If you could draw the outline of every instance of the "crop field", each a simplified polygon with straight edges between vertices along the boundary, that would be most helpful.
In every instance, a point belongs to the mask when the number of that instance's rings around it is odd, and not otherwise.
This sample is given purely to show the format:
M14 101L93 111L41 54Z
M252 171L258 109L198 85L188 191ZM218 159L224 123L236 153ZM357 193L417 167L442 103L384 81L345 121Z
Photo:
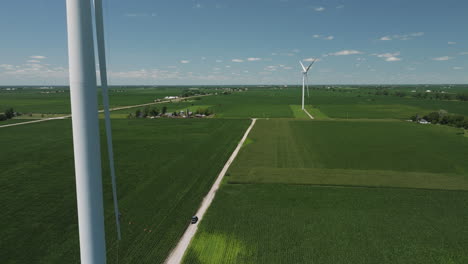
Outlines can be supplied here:
M70 94L68 88L59 88L43 90L36 88L26 88L26 89L11 91L4 91L0 90L0 111L12 106L17 112L28 113L59 114L70 114ZM156 99L168 96L180 95L182 88L173 87L169 88L128 88L112 87L109 91L111 107L123 106L149 103ZM99 95L99 104L102 104L102 100Z
M231 167L214 203L201 223L198 232L185 255L184 264L199 263L465 263L468 259L468 254L465 249L468 245L468 163L468 140L458 129L442 126L426 126L400 121L337 121L273 120L258 121L236 160Z
M407 189L320 187L296 185L262 184L226 184L219 190L216 199L200 224L198 231L184 259L184 264L261 263L328 263L333 264L356 263L380 263L393 264L422 263L429 264L468 263L468 257L468 192Z
M175 245L185 229L191 216L195 213L202 199L208 191L217 175L232 152L249 124L249 120L137 120L113 120L114 142L120 208L122 213L123 240L118 244L116 240L110 183L105 153L103 155L103 171L108 263L125 263L161 263ZM2 213L0 232L0 246L2 253L2 263L79 263L79 251L72 141L71 136L71 122L67 119L23 126L0 129L1 146L0 157L2 169L0 173L0 209Z
M294 89L290 90L284 89L252 89L246 92L234 93L230 95L212 97L203 99L203 104L214 105L213 110L218 118L250 118L254 117L261 118L294 118L294 114L288 105L297 104L300 102L300 95L299 90Z
M468 116L468 102L441 100L420 99L408 98L403 98L392 96L377 96L373 94L369 94L371 90L364 89L351 90L347 92L336 92L320 90L312 90L310 97L307 101L307 103L317 108L331 118L348 118L352 119L361 118L373 118L380 119L384 118L399 119L408 119L410 116L418 113L423 114L443 109L451 113L464 115Z
M274 182L286 183L335 184L406 187L437 188L468 189L468 146L468 142L459 129L443 126L427 126L398 121L357 121L353 122L321 121L259 120L249 137L253 143L242 149L240 154L230 170L229 181L235 183Z
M167 113L207 108L215 113L212 119L129 119L129 114L145 107L127 109L112 112L120 207L122 214L123 241L116 243L112 200L106 153L103 153L103 174L106 216L107 254L109 263L162 263L178 241L216 177L248 126L251 117L260 118L228 172L212 206L200 223L199 229L184 259L185 263L308 263L388 263L468 263L468 231L468 132L453 127L438 125L422 125L403 121L413 115L442 110L455 114L468 115L468 101L376 95L380 87L341 87L337 88L314 87L306 99L306 109L316 118L312 121L300 108L300 87L251 87L243 91L212 87L206 88L218 95L151 105L159 110L167 106ZM70 120L57 120L42 123L0 129L1 160L0 183L1 212L0 245L3 263L79 263L79 252L73 155ZM25 89L14 91L0 90L0 109L11 107L20 112L33 114L1 122L0 125L70 113L69 93L56 90ZM110 98L112 107L151 103L157 98L180 95L187 87L143 88L113 87ZM409 94L415 87L395 87ZM466 92L466 87L457 87L457 92ZM29 253L18 252L18 246Z
M321 89L317 90L310 90L310 96L306 96L305 101L309 112L320 119L396 119L405 120L416 114L425 114L435 111L444 110L456 114L468 115L468 102L456 101L404 98L393 96L377 96L373 94L374 90L367 88L357 88L342 92L334 92ZM210 105L218 118L305 118L297 109L301 102L301 88L297 87L287 88L252 88L247 91L233 93L229 95L221 95L204 98L199 104Z
M310 90L310 96L305 97L308 111L318 119L396 119L405 120L416 114L422 115L435 111L444 110L454 114L468 115L468 101L420 99L403 97L375 95L375 89L369 87L351 88L341 87L337 90L329 90L316 88ZM272 87L258 88L252 87L245 91L232 93L228 95L221 94L222 90L215 90L215 86L210 88L202 88L206 91L217 92L217 96L205 97L201 100L188 103L177 103L176 107L171 107L169 111L175 111L188 106L200 105L209 106L218 118L297 118L302 119L306 118L300 110L301 87L292 87L284 88ZM69 91L61 89L45 90L27 88L23 90L9 91L0 90L0 110L11 106L17 111L24 113L57 114L66 114L70 113ZM156 88L146 87L142 88L112 87L110 91L110 97L111 107L124 106L149 103L156 99L172 95L180 95L185 88L181 87L160 87ZM135 109L128 109L113 113L113 118L124 118ZM461 92L467 92L467 88L458 88Z

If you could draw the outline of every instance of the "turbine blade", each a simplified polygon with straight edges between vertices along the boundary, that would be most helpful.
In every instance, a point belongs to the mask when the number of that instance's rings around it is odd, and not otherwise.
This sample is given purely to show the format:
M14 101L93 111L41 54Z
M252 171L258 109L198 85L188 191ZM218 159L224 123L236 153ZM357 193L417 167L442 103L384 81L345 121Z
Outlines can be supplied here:
M317 60L318 59L314 59L314 60L309 66L306 71L307 72L310 70L313 65Z
M114 211L116 223L117 235L118 240L121 240L120 217L120 213L118 205L117 190L116 175L114 161L113 144L112 129L110 115L110 111L108 89L107 64L105 50L105 43L104 24L103 13L102 0L94 0L95 22L95 26L97 43L100 74L102 93L105 121L106 137L107 141L109 165L110 169L114 207Z
M300 63L304 72L306 72L306 69L303 63L302 62L301 60Z

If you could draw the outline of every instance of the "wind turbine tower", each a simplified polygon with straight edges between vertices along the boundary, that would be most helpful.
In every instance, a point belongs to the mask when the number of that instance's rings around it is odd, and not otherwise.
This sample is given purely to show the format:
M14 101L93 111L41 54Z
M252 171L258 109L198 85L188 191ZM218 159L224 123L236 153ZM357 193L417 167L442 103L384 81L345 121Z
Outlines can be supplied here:
M317 60L318 59L314 59L310 65L306 68L302 62L301 60L300 63L301 67L302 65L303 72L302 70L303 78L302 96L302 110L306 109L305 108L305 97L306 83L307 85L307 91L309 94L308 83L308 73L311 68L313 65Z

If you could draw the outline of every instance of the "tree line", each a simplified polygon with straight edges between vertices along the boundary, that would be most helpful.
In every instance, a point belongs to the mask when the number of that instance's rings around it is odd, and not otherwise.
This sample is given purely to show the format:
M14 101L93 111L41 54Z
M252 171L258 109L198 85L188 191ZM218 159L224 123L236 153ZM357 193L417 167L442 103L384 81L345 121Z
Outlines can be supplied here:
M2 112L0 115L0 121L5 121L9 119L11 119L17 115L17 114L14 110L13 108L9 108L5 110L3 114Z
M147 106L142 110L143 109L138 109L133 113L131 113L126 117L131 118L147 118L164 116L168 114L168 110L167 106L163 106L161 110L159 109L160 108ZM198 108L196 111L189 113L189 109L187 109L187 112L183 114L180 112L176 112L170 113L170 115L176 117L181 116L183 115L187 117L187 116L200 115L209 116L214 114L213 110L209 108Z
M411 117L411 120L415 122L419 122L423 119L433 124L437 124L453 126L454 127L468 129L468 118L462 115L452 114L450 114L446 111L442 110L437 112L432 112L428 114L421 117L419 115L415 115Z

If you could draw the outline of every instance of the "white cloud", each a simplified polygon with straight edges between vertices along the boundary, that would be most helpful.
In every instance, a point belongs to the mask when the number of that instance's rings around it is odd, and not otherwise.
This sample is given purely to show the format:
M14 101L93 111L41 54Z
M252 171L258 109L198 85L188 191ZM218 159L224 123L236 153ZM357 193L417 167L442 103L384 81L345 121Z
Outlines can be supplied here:
M340 5L335 8L340 9L341 9L345 7L344 5Z
M432 60L437 61L447 61L453 59L453 57L445 56L440 57L432 58Z
M28 64L18 65L0 64L0 70L2 69L5 71L0 71L0 77L8 76L8 78L20 78L21 80L36 79L41 79L46 80L51 78L55 78L64 79L68 78L68 69L61 67L55 67L48 64L30 63L26 63Z
M351 55L362 54L362 52L355 50L341 50L343 51L339 51L334 53L330 53L327 55L334 56L344 56Z
M222 63L224 61L222 60L216 60L217 63Z
M307 62L313 62L315 60L317 62L321 60L317 58L307 58L302 61Z
M456 45L458 43L456 42L448 42L448 45Z
M454 67L451 69L456 70L462 70L465 68L461 67Z
M401 60L403 59L396 57L391 57L384 59L388 62L402 61Z
M263 59L259 58L249 58L246 60L251 61L260 61Z
M389 36L383 36L385 37L381 37L380 40L383 41L389 41L393 39Z
M400 56L400 52L396 52L394 53L389 53L377 54L373 54L371 55L375 56L379 58L383 58L383 59L388 62L392 62L401 61L402 59L397 56Z
M315 11L320 12L325 11L325 8L320 6L321 7L318 7L314 8Z
M425 35L425 33L423 32L417 32L415 33L406 34L400 35L389 35L378 38L382 41L399 40L409 40L417 37L421 37Z
M188 60L181 60L180 63L185 64L187 64L191 62Z
M35 59L40 60L41 59L45 59L48 57L39 55L33 55L35 56L30 56L31 59Z
M28 63L39 63L42 61L36 60L27 60Z
M458 53L461 55L468 55L468 52L460 52L462 53Z
M312 38L315 38L325 40L333 40L335 37L331 35L329 36L324 36L316 34L312 36L314 37Z
M232 62L238 63L242 63L245 61L241 59L233 59Z
M0 64L0 68L4 68L3 69L8 71L16 69L17 68L13 65L7 64Z

